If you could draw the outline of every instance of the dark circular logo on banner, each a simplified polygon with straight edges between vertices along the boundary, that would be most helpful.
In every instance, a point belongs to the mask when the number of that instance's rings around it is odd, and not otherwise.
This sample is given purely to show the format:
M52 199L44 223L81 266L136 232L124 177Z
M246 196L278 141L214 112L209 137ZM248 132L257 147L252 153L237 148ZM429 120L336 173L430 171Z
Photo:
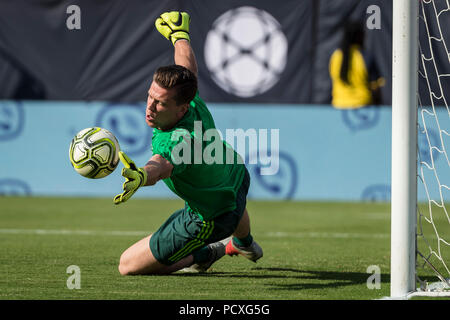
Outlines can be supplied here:
M20 102L12 101L0 101L0 141L13 139L18 136L22 132L24 124L24 108Z
M102 108L97 115L96 126L104 128L111 131L119 141L120 148L129 155L138 155L146 151L151 149L152 128L148 127L145 121L145 105L141 104L111 104Z
M287 153L279 151L279 167L277 173L273 175L262 175L261 170L264 166L259 163L255 164L249 164L248 161L251 157L247 157L246 165L253 179L252 182L257 184L270 194L275 196L279 199L292 199L296 192L299 181L297 166L293 157ZM255 158L259 155L255 153L253 154Z
M373 106L368 106L363 108L348 110L343 110L342 115L343 121L347 127L354 131L364 130L369 129L375 127L378 123L380 119L380 108Z
M31 195L31 189L27 183L21 180L17 179L11 179L7 178L5 179L0 179L0 195L5 196L5 195L14 196L20 196L27 195L25 196Z
M390 201L391 195L391 189L390 185L378 184L374 184L376 185L371 185L365 188L362 193L361 198L363 201L378 202L386 202Z
M228 10L215 21L206 38L204 50L205 62L212 78L218 86L229 93L242 97L251 97L265 92L277 83L286 66L288 47L288 42L278 21L266 11L248 6Z

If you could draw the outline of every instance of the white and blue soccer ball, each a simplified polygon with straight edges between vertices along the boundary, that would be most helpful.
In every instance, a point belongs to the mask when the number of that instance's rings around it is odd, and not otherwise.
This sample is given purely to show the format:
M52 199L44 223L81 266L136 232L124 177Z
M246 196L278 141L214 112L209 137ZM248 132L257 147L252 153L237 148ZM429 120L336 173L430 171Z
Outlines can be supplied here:
M105 177L112 173L116 168L119 162L119 154L120 148L119 143L115 136L109 131L103 128L97 127L90 127L82 130L75 135L71 142L69 152L70 161L76 172L85 177L93 179L97 179Z

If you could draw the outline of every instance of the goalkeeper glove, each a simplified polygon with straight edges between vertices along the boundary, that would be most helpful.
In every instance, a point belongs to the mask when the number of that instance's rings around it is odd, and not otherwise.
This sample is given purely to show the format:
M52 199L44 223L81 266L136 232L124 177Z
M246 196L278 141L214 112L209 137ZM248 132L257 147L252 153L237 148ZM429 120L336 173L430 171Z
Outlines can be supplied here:
M156 19L155 24L156 28L163 36L172 41L173 45L175 45L175 42L180 39L185 39L190 41L189 32L189 28L190 18L189 14L185 12L172 11L170 12L166 12L160 15L160 17Z
M123 185L124 192L115 196L113 200L116 205L126 201L142 186L146 183L147 179L147 171L143 168L137 168L134 162L124 153L121 150L119 153L119 157L125 168L122 169L122 174L126 179Z

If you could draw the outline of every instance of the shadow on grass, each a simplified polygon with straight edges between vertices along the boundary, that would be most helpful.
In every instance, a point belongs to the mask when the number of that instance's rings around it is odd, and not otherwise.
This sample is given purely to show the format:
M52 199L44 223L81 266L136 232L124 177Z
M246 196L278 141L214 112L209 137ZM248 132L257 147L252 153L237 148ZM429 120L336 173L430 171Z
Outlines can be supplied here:
M217 277L240 278L267 280L266 285L270 286L274 289L285 290L317 289L328 288L334 288L346 286L366 284L369 278L372 274L367 273L353 272L320 271L314 270L303 270L291 268L267 268L257 267L251 269L251 272L218 272L196 273L177 273L173 276L191 277L189 276L202 277ZM381 283L390 283L390 274L381 274L380 279ZM269 280L277 280L275 282Z
M257 270L272 272L282 272L286 278L289 279L301 280L300 282L296 281L295 282L289 281L291 283L280 283L272 284L274 289L291 290L311 289L336 288L346 286L367 284L368 279L372 274L367 273L353 272L320 271L314 270L302 270L290 268L254 268ZM390 278L389 274L380 274L380 283L390 283Z

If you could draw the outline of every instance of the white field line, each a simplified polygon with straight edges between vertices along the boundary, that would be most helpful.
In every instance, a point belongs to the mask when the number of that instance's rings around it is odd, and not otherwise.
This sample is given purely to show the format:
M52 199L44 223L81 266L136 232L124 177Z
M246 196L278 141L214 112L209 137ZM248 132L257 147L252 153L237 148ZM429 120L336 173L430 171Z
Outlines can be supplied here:
M146 236L153 232L149 231L110 231L88 230L83 230L39 229L18 229L9 228L5 229L0 229L0 234L23 235L74 235L97 236ZM268 233L259 234L260 237L277 238L325 238L338 239L361 238L385 239L390 237L390 235L386 233L375 234L355 233L343 233L335 232L331 233L325 232L266 232Z
M287 238L291 237L298 238L326 238L339 239L360 238L389 238L391 234L385 233L387 234L375 234L355 233L323 232L269 232L261 235L274 238Z
M57 229L59 230L53 229L55 230L47 229L0 229L0 234L28 235L88 235L97 236L101 235L112 236L137 236L148 235L152 232L144 231L110 231L88 230L65 230Z

